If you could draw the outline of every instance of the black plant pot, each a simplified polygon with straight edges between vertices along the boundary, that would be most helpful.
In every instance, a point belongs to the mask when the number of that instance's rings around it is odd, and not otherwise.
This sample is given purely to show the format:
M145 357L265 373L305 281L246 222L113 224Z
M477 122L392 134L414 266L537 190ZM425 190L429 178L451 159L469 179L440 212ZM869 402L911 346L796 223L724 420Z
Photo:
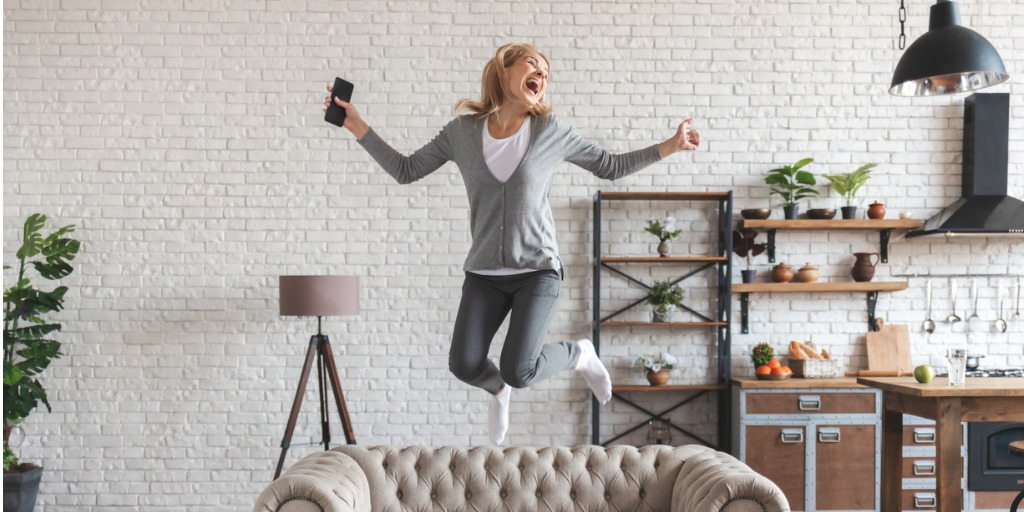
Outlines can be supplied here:
M799 212L799 205L787 205L783 207L784 212L784 216L786 220L792 220L797 219Z
M4 512L30 512L34 510L43 468L36 466L31 469L18 473L4 473Z
M841 207L841 211L843 219L849 220L856 219L857 211L858 207L854 206L845 206Z
M754 283L756 276L757 270L742 270L741 273L742 283L747 284Z

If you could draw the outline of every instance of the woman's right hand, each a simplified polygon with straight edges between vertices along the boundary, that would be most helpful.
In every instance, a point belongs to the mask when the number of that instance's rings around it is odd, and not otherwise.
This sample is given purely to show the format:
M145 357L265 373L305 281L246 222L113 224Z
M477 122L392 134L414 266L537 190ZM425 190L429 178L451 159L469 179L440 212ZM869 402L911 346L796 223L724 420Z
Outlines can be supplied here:
M355 107L350 103L344 101L339 98L335 98L335 104L345 110L346 114L344 123L344 127L348 130L355 136L357 140L361 140L369 130L369 126L365 123L359 115ZM330 104L331 100L330 93L325 98L323 111L326 113L327 108ZM328 93L332 92L332 86L328 84L327 89Z

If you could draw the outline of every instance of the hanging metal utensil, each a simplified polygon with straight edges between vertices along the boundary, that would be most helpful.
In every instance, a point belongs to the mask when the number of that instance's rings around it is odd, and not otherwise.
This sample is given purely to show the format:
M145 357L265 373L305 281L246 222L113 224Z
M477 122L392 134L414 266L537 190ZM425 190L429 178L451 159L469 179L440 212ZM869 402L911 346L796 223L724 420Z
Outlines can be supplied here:
M999 310L998 317L995 323L995 328L1000 332L1005 333L1007 330L1007 322L1003 319L1004 295L1004 289L1000 283L998 291L998 296Z
M968 322L974 319L980 319L980 316L978 314L978 287L976 279L972 279L971 293L971 297L973 301L973 312L968 318Z
M1017 294L1016 309L1015 316L1019 318L1021 315L1020 311L1021 291L1021 279L1019 276L1017 279Z
M952 305L953 309L951 314L947 317L946 321L949 323L954 323L959 322L963 319L956 314L957 307L956 304L957 287L957 283L956 279L950 279L950 292L952 299Z
M935 323L932 319L932 282L930 278L926 284L926 292L927 314L923 327L924 331L930 334L934 332L936 327Z

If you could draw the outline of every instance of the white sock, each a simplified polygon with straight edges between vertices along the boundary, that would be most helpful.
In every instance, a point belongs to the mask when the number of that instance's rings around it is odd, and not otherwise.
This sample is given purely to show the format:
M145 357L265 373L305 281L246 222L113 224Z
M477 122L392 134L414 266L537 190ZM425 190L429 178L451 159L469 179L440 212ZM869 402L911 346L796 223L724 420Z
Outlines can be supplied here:
M511 387L506 384L496 395L493 395L489 410L489 433L491 442L496 445L500 445L503 441L509 425L508 417Z
M582 339L577 341L577 343L581 349L581 354L578 359L574 370L582 376L601 404L605 404L610 400L612 393L612 387L609 373L597 355L594 347L591 341L587 339Z

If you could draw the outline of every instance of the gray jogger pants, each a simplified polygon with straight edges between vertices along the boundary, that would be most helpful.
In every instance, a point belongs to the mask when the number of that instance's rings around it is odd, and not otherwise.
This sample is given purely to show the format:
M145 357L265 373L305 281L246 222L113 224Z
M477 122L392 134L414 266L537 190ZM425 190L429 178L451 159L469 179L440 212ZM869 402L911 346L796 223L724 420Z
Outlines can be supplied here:
M460 380L494 394L498 392L504 382L515 388L526 387L573 366L582 352L575 342L544 343L551 320L554 316L561 285L560 273L554 270L542 270L522 274L503 276L484 276L467 272L449 355L449 370ZM493 338L506 317L511 311L511 317L507 334L500 358L500 371L487 356Z

